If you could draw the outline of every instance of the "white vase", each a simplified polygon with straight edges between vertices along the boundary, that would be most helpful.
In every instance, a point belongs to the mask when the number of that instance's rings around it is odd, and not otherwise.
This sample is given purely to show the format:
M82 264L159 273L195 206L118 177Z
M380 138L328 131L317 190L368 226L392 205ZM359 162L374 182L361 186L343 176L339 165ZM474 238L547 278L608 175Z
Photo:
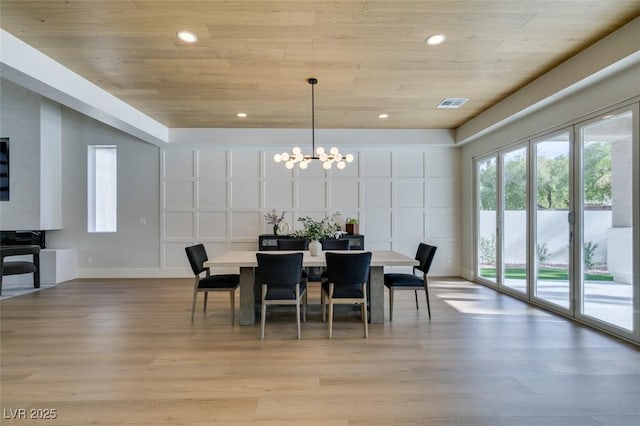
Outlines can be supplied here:
M322 247L321 243L317 240L314 240L309 243L309 249L311 256L320 256L320 255L322 251Z

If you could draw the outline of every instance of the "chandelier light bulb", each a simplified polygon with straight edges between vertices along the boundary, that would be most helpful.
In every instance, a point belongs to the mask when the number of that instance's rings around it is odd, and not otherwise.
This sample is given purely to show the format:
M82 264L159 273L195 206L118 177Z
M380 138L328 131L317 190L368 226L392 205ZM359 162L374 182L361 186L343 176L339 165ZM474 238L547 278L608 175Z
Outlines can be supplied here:
M350 163L354 161L354 156L351 154L347 154L345 159L347 163Z
M325 152L324 148L320 146L316 150L316 154L319 156Z
M328 159L328 158L327 154L323 152L319 156L320 161L326 162Z
M341 153L337 152L339 153L336 153L334 157L336 161L341 161L343 157Z
M331 147L330 152L330 154L335 155L339 152L338 148L336 147Z
M326 170L330 169L332 166L331 162L327 161L326 160L323 164L323 168Z
M337 166L337 168L341 170L345 168L346 167L346 163L343 161L338 161Z
M281 157L282 161L286 161L285 162L289 161L290 157L291 156L287 153L285 152L281 154Z
M305 170L303 169L307 169L308 165L308 162L307 161L303 161L299 163L299 168Z
M285 163L285 167L288 169L292 169L294 167L294 163L292 161L288 161Z
M296 146L296 147L293 148L292 151L293 154L301 154L301 148Z
M273 158L275 162L279 163L280 162L282 161L282 155L278 153L276 153Z

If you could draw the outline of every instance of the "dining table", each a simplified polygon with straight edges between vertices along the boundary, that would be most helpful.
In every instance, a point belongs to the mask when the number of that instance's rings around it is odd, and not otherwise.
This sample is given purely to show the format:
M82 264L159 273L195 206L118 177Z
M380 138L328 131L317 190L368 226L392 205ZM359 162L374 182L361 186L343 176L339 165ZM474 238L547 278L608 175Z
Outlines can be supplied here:
M256 318L255 306L256 302L256 296L254 290L256 283L256 271L258 267L256 253L281 254L299 252L301 251L279 251L275 253L271 251L229 251L204 262L203 266L213 269L218 268L239 268L240 278L240 325L254 325ZM409 267L418 266L419 262L412 257L407 256L401 253L389 250L369 250L372 254L369 281L369 303L370 313L369 317L371 323L384 323L384 267ZM312 256L309 251L303 251L303 267L326 267L325 250L318 256ZM341 252L336 253L348 254L361 253L366 251L351 250L347 253Z

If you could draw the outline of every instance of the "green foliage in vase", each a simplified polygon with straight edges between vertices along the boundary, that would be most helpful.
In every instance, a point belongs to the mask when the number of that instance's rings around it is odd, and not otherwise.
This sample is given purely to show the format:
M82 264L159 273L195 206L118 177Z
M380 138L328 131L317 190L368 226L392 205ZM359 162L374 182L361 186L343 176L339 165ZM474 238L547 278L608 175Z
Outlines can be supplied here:
M331 238L335 238L337 230L339 232L339 226L336 222L339 213L335 213L331 218L325 217L320 220L315 220L307 216L305 217L298 218L298 222L302 223L304 229L293 232L293 236L301 238L308 238L310 241Z

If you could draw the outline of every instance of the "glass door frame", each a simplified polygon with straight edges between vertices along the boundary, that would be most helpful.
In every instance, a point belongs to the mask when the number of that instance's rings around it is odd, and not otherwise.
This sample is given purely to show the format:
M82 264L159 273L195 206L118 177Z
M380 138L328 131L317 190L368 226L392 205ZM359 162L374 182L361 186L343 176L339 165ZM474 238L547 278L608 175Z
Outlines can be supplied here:
M529 285L529 300L552 311L573 317L575 308L575 296L574 285L575 279L573 266L575 262L574 249L575 208L574 181L574 161L572 161L575 151L574 125L559 128L532 139L529 141L530 159L530 169L531 173L529 185L529 189L531 196L529 202L530 215L529 230L531 238L529 244L531 253L529 259L530 265ZM535 255L536 251L538 226L537 219L537 182L538 178L537 171L537 143L547 140L563 133L567 134L569 138L569 148L568 159L569 163L568 178L569 209L567 215L567 219L569 223L569 244L568 275L569 304L568 309L536 296L536 287L538 276L537 260Z
M583 261L584 228L583 223L583 198L581 194L584 185L583 166L584 151L580 133L582 128L602 120L604 115L617 114L632 111L632 192L635 196L632 203L632 223L633 231L632 240L634 257L638 260L640 253L640 137L640 103L635 103L608 110L588 119L574 124L574 144L575 148L574 161L574 175L576 182L574 186L575 194L575 210L582 214L575 214L575 243L572 250L575 261L573 265L573 275L575 279L575 303L574 318L595 328L599 328L640 343L640 262L633 262L633 277L632 286L633 308L632 331L631 331L600 320L590 315L582 314L583 289L582 284L584 278Z
M531 194L530 178L529 174L531 169L531 150L529 141L524 141L504 148L497 152L497 198L497 235L499 251L497 255L497 273L500 278L496 283L504 292L519 298L523 298L528 300L531 293L531 281L530 277L532 271L530 263L531 257L530 240L532 235L530 229L530 202ZM526 149L526 191L527 191L525 203L526 208L525 212L526 216L526 251L525 255L526 263L526 274L525 291L521 292L505 284L506 280L506 270L504 262L505 233L505 214L506 200L504 163L504 159L507 154L524 148Z
M475 224L474 241L474 275L476 280L485 285L492 288L498 288L501 280L499 264L501 264L501 237L499 231L500 229L498 211L499 196L499 156L497 151L474 159L474 220ZM479 169L480 163L493 158L496 163L496 175L495 179L496 197L496 209L495 213L496 233L495 244L496 281L494 282L481 276L480 271L480 238L479 236L481 228L480 208L481 204L480 199L481 195L480 184L481 186Z
M583 206L582 145L579 133L582 127L597 121L607 114L615 114L631 110L633 114L632 145L632 192L635 196L632 203L633 243L634 259L640 259L640 98L636 98L611 106L589 115L557 127L536 134L519 143L511 144L473 158L474 200L474 275L477 282L561 315L635 343L640 343L640 262L633 261L633 331L629 331L585 315L581 315L582 291L581 287L583 255ZM565 308L535 296L537 276L537 257L536 253L537 233L537 143L563 133L569 134L569 166L568 186L569 206L568 210L569 232L568 274L569 286L569 307ZM518 293L500 284L503 279L502 255L503 245L501 213L504 205L502 190L502 155L527 144L528 235L527 240L528 252L527 261L528 294ZM496 283L480 277L480 186L479 163L492 158L496 160Z

